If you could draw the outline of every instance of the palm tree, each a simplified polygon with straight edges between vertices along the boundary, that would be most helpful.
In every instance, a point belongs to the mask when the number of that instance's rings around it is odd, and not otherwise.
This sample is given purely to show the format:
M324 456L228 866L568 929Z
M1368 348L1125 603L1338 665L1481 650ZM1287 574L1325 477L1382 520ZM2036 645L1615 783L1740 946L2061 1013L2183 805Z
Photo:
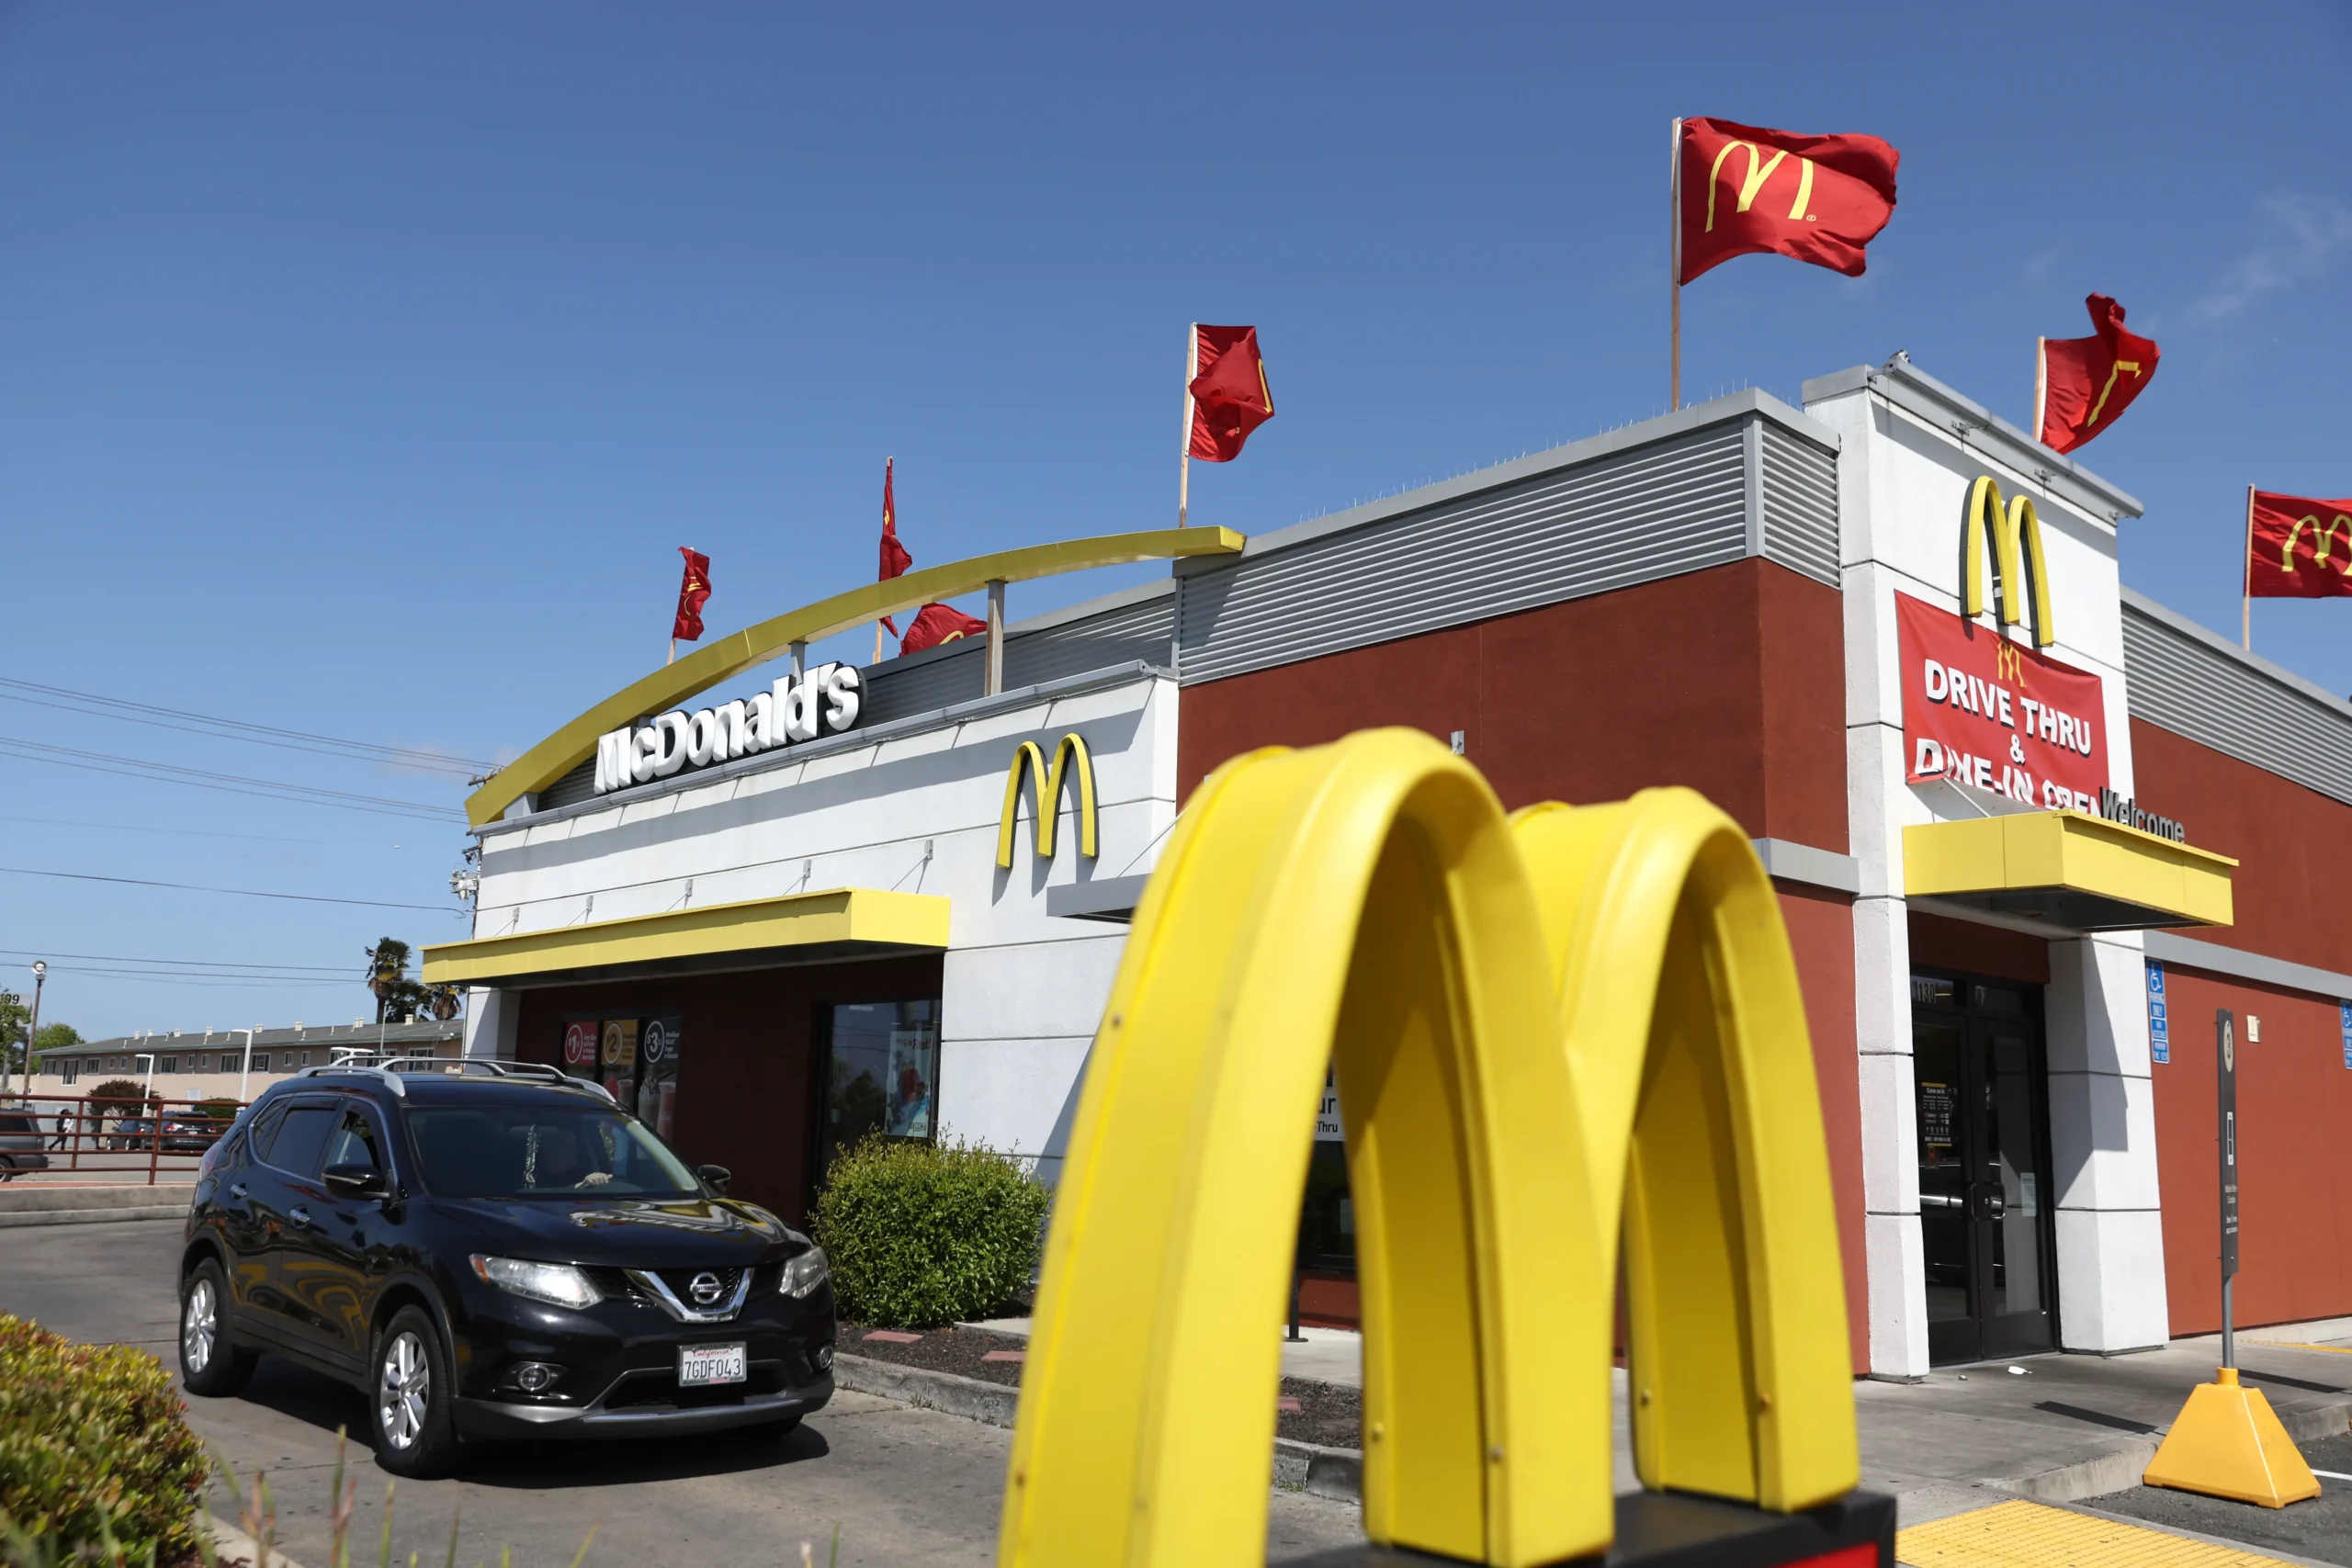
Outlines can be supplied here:
M362 978L376 998L376 1021L380 1025L388 1021L388 1012L398 1010L401 1001L413 990L405 975L412 950L408 944L386 935L371 949L364 950L368 964Z

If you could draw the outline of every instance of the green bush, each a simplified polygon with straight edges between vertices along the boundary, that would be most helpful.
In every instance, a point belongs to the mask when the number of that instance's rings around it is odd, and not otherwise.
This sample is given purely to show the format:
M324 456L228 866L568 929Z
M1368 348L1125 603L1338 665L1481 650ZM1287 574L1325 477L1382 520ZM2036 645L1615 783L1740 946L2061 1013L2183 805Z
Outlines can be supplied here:
M835 1160L815 1209L816 1235L829 1255L840 1313L853 1321L918 1329L986 1315L1027 1289L1036 1262L1050 1195L1012 1158L987 1147L890 1140L876 1135L862 1141Z
M169 1564L197 1562L208 1540L200 1524L201 1495L209 1468L203 1446L183 1419L183 1406L156 1357L129 1346L81 1346L13 1315L0 1314L0 1534L105 1559L107 1541L127 1560Z

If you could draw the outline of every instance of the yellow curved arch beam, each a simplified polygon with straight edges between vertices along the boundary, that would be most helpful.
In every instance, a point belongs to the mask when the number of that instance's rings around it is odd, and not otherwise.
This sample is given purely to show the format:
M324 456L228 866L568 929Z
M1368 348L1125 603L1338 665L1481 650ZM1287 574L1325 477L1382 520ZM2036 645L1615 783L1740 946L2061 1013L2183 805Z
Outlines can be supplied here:
M1066 734L1057 745L1050 769L1035 742L1021 742L1009 767L997 843L996 864L1008 871L1012 866L1014 832L1024 768L1032 778L1033 831L1035 856L1048 860L1052 858L1067 765L1074 759L1079 801L1078 823L1081 854L1091 859L1098 854L1097 799L1091 755L1082 738L1074 732Z
M486 782L466 801L469 822L476 828L493 820L526 794L542 790L593 755L598 737L644 716L667 711L698 692L781 654L796 642L812 642L892 615L982 588L991 581L1024 581L1105 566L1240 551L1244 536L1223 528L1190 527L1102 536L1019 548L929 568L839 594L723 637L628 686L576 717Z
M1652 789L1607 807L1533 807L1512 818L1540 903L1597 1213L1623 1216L1636 1468L1646 1486L1713 1494L1792 1512L1848 1493L1860 1480L1842 1268L1808 1027L1776 895L1742 828L1691 790ZM1599 1227L1612 1266L1619 1227Z
M1012 1450L998 1561L1008 1567L1262 1562L1279 1348L1315 1113L1327 1061L1335 1061L1348 1134L1364 1324L1365 1528L1370 1539L1491 1563L1541 1563L1600 1549L1611 1537L1609 1371L1611 1303L1533 896L1499 804L1472 767L1421 734L1387 729L1308 750L1256 752L1221 767L1187 805L1143 898L1091 1058L1055 1206Z

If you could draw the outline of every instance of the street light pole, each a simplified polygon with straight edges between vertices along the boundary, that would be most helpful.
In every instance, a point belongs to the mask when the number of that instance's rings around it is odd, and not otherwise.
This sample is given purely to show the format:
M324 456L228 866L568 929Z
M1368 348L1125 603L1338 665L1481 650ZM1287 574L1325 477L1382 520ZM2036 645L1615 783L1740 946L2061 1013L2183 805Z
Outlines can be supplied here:
M249 1103L249 1079L252 1063L253 1044L255 1029L250 1028L244 1031L246 1037L243 1053L239 1096L241 1103Z
M28 1094L32 1072L32 1047L38 1028L40 997L45 981L46 961L36 961L31 966L36 982L25 1046L25 1089ZM0 1098L7 1095L12 1086L14 1060L9 1049L14 1042L0 1042Z

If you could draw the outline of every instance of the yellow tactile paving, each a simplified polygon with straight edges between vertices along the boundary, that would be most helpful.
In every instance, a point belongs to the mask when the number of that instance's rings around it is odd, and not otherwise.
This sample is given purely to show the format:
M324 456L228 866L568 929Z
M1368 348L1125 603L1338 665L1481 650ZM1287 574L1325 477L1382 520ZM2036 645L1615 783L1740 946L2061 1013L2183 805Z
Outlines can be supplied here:
M1910 1568L2282 1568L2280 1559L2020 1500L1975 1510L1897 1531L1896 1557Z

